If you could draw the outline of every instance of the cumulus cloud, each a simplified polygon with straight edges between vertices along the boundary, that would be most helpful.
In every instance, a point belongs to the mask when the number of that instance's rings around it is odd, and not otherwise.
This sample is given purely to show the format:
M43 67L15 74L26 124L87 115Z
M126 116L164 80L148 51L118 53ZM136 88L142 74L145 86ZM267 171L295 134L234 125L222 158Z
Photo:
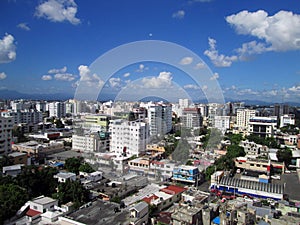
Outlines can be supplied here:
M2 38L4 39L0 39L0 63L8 63L14 61L16 58L16 47L14 43L14 38L12 35L8 34L7 34Z
M51 69L47 72L50 74L65 73L67 71L67 67L65 65L63 68L57 69Z
M202 89L197 85L193 84L186 84L188 85L184 85L183 88L186 89L198 90Z
M173 16L171 17L179 19L183 19L185 15L185 11L183 10L179 10L171 15Z
M19 28L23 30L28 31L30 30L30 27L26 24L28 23L20 23L16 26Z
M219 54L219 53L216 47L216 40L212 38L210 38L208 39L209 43L209 49L204 52L205 55L209 57L209 58L216 67L230 67L232 63L233 62L238 60L238 57L234 55L232 56L226 56L222 54Z
M196 64L195 69L201 69L206 68L206 65L202 62L200 62Z
M128 71L127 73L123 74L123 77L127 78L128 76L129 78L130 74Z
M292 92L299 92L300 94L300 85L297 85L293 86L291 88L287 89Z
M171 72L163 71L162 73L161 71L157 77L152 77L150 78L146 77L142 79L142 82L145 88L166 88L172 86L172 81L173 77L171 76L172 74Z
M191 57L185 57L181 59L179 63L181 65L188 65L192 63L193 62L193 58Z
M35 15L38 17L44 18L53 22L62 22L67 21L74 25L76 25L80 23L80 19L76 18L77 9L77 5L74 0L50 0L42 2L40 5L37 5Z
M218 73L214 73L212 77L211 76L210 80L217 80L219 78L219 74Z
M6 78L8 76L4 73L6 72L1 72L0 75L0 80L2 80Z
M148 70L148 67L144 67L146 66L144 64L140 64L138 69L135 71L141 73L145 71L146 70Z
M78 68L79 74L81 79L79 80L82 81L89 87L95 86L98 87L102 87L104 83L104 81L96 74L91 74L91 72L87 65L80 65Z
M41 79L45 81L52 80L52 76L50 75L43 75Z
M121 87L121 79L119 78L110 78L109 81L110 86L113 88L117 88Z
M226 21L236 30L238 34L249 35L253 36L263 41L258 49L259 51L266 50L280 51L295 50L300 50L300 15L287 11L280 11L275 14L271 17L265 10L259 10L255 12L250 12L245 10L235 14L226 17ZM263 49L263 45L265 45Z
M76 78L75 77L73 74L67 73L58 73L54 75L54 77L56 80L67 81L72 81Z

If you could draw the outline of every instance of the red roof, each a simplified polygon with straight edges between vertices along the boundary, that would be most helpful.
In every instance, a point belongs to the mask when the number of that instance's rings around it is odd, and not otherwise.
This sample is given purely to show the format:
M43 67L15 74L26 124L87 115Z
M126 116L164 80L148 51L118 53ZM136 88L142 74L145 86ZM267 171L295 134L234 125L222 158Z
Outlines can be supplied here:
M41 212L31 209L29 209L26 213L27 216L32 217L36 216L37 215L41 214Z
M173 195L184 192L184 191L188 189L181 187L173 185L171 185L167 187L160 190L168 194L172 194Z
M149 204L151 204L151 201L159 198L157 197L159 196L153 195L149 196L151 197L144 197L143 200L144 201Z

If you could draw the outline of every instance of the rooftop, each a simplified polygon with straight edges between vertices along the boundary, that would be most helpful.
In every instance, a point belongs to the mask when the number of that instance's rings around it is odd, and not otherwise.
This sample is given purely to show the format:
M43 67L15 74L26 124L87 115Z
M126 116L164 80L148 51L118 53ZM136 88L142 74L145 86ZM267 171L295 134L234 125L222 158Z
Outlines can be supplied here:
M57 201L57 200L54 199L49 197L40 196L36 198L31 201L34 202L34 203L44 205Z

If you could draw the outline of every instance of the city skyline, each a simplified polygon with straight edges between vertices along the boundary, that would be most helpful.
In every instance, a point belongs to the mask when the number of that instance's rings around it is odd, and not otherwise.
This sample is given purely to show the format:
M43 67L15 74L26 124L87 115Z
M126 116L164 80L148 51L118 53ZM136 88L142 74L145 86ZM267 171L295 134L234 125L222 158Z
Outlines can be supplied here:
M7 0L0 3L2 12L0 16L0 90L13 90L29 94L47 94L60 93L74 95L80 79L88 79L95 83L101 83L101 76L88 75L89 67L98 57L119 46L129 43L146 40L159 40L177 44L190 50L199 56L211 72L211 78L218 82L226 99L239 100L259 100L269 102L300 102L299 64L300 36L300 3L292 1L249 1L237 2L229 7L224 0L196 0L171 2L167 1L91 1L87 2L78 0L16 1ZM145 62L141 61L125 67L116 72L103 86L101 96L114 96L121 92L124 87L129 87L137 81L141 81L141 89L146 88L174 90L175 83L193 99L202 99L204 85L200 87L186 74L178 68L158 62ZM182 56L181 66L195 63L201 67L191 56ZM174 91L169 92L177 98Z

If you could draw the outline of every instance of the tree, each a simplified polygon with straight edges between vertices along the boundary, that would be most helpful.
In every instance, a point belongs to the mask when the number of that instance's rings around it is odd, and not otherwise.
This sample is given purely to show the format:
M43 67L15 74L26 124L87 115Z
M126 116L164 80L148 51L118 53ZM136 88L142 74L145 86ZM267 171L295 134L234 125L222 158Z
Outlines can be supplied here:
M231 144L235 145L239 145L239 144L243 139L243 138L242 134L228 134L227 137L229 139L231 143Z
M288 167L290 165L292 157L292 151L290 149L286 147L287 148L282 149L279 149L276 154L277 156L278 161L280 162L284 162L286 167Z
M95 170L89 165L91 164L85 163L84 163L80 165L79 170L79 171L89 173L95 172Z
M74 157L70 158L69 158L65 160L65 169L69 171L70 172L76 173L78 176L79 172L79 166L80 168L82 161L83 163L83 158L81 157L77 158Z
M80 181L72 181L68 180L64 183L60 183L58 186L58 192L52 195L52 197L58 199L60 204L64 204L69 202L73 202L74 204L74 208L78 208L83 204L89 201L89 191L84 188Z
M238 157L243 156L247 155L246 154L243 147L236 145L231 145L227 147L227 151L226 155L230 158L232 159Z
M10 218L16 214L16 213L20 208L22 206L29 200L29 197L25 189L24 189L17 185L13 184L2 184L4 185L0 185L0 203L1 207L0 214L0 224L4 224L4 221Z

